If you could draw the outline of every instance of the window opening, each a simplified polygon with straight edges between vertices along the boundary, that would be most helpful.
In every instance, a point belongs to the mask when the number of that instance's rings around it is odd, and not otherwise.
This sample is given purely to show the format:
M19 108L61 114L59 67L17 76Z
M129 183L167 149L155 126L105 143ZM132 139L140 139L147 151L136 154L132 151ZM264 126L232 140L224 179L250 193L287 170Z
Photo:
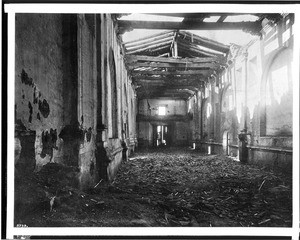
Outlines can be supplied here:
M162 116L165 115L166 115L166 107L162 106L159 106L158 109L158 115Z

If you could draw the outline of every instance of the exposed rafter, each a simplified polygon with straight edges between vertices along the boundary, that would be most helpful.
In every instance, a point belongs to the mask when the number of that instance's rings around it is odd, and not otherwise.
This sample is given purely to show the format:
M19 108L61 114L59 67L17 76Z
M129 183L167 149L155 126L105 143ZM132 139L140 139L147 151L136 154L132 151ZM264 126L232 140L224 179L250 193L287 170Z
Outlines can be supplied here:
M199 54L203 56L210 57L220 57L220 59L223 55L210 52L206 51L201 49L195 45L189 43L185 43L182 41L178 41L178 46L179 44L180 48L187 50L191 50L189 51Z
M192 22L186 23L182 22L152 21L135 21L123 20L119 20L118 23L119 27L125 29L158 29L181 30L234 30L241 29L239 30L246 29L255 29L261 28L261 21L251 22L252 21L244 22L219 22L215 23L211 22Z
M193 69L212 68L216 68L219 66L215 63L193 63L189 62L183 63L167 63L149 62L137 62L130 64L128 68L130 69L130 70L142 67L155 68L184 68L189 69L193 68Z
M216 21L219 22L223 22L227 17L227 15L224 15L220 16L220 18Z
M165 32L157 34L151 35L153 36L145 37L132 41L124 43L126 47L129 47L139 45L145 43L152 42L156 40L162 39L171 36L173 36L174 32L175 31L165 31Z
M161 15L173 17L180 17L184 18L182 22L160 21L133 21L117 20L117 24L120 32L136 29L166 29L166 31L132 41L124 43L125 59L126 65L132 78L132 82L136 87L138 98L160 98L187 99L200 90L213 74L215 74L222 70L226 63L230 48L230 46L191 33L184 30L242 30L253 34L260 35L262 28L262 21L266 18L275 23L278 19L282 18L282 14L267 14L259 13L255 14L243 13L156 13L152 15ZM235 20L246 18L252 21L243 21L235 22ZM257 17L253 17L244 16L241 18L238 15L253 15ZM234 18L230 16L238 16Z
M154 75L146 76L141 76L137 75L139 76L133 76L132 80L135 81L166 81L177 82L175 81L182 82L189 82L206 81L206 78L201 77L203 76L194 75L190 76L186 75L174 76L170 75L162 76L152 76Z
M166 85L155 85L151 86L151 91L157 91L162 89L167 90L181 90L186 89L191 91L195 91L194 92L199 90L199 87L194 86L190 85L176 85L178 86L172 85L168 85L164 84ZM140 90L143 91L143 89Z
M207 70L196 70L178 71L172 71L174 72L168 71L152 71L147 70L143 71L139 70L136 70L132 71L132 73L133 76L142 75L202 75L207 76L209 75L211 71Z
M139 48L135 50L131 50L127 51L127 54L134 54L146 51L151 49L152 51L156 51L160 49L162 49L162 47L167 47L171 44L172 40L171 38L169 41L163 42L159 44L149 45L143 48Z
M154 38L153 40L145 42L142 43L129 46L126 43L125 46L127 51L131 51L144 48L149 46L161 43L170 42L168 41L172 40L172 36L167 36L163 38Z
M219 58L221 57L214 57L194 58L171 58L159 57L141 56L129 55L125 57L128 63L130 63L140 61L147 62L151 62L170 63L179 63L183 64L190 63L209 63L213 62L222 63L226 63L226 61L225 57Z
M139 99L159 98L162 98L183 99L187 100L192 94L191 94L187 92L154 92L146 94L143 92L139 93L139 91L137 94Z
M229 16L246 15L258 15L260 14L248 13L229 13L231 12L225 13L219 13L215 12L217 13L147 13L150 15L157 15L164 16L175 17L179 17L186 18L184 17L193 18L206 18L212 16Z
M223 52L223 53L228 52L228 51L230 47L224 44L202 37L200 37L194 34L190 33L186 31L180 31L178 37L180 39L186 40L201 46L212 49L216 51Z

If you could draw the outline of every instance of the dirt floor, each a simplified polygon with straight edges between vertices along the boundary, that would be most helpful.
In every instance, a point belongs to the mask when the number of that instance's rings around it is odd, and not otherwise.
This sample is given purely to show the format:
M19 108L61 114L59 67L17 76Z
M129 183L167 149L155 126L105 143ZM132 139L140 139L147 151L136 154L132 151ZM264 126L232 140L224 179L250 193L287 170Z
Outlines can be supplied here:
M111 184L101 182L94 188L86 192L80 191L68 184L74 176L74 169L60 166L56 164L49 164L38 174L16 179L15 224L23 224L30 227L81 227L86 226L91 227L154 226L161 227L165 226L220 227L246 227L250 226L275 227L292 227L292 178L288 175L248 165L244 165L228 157L203 154L195 150L168 148L170 149L149 150L139 151L122 164L115 181Z

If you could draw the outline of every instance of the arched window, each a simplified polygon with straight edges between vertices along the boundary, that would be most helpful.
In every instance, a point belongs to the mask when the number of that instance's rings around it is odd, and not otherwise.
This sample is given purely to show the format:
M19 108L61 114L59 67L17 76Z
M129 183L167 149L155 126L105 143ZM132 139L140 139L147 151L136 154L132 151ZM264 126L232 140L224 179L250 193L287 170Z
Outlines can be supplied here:
M227 112L233 110L234 107L233 102L233 91L231 85L227 85L224 89L221 96L222 96L221 103L221 112Z
M261 135L270 136L291 136L293 131L292 132L293 112L293 95L292 78L291 74L292 70L292 59L293 57L291 49L284 48L279 50L271 60L270 63L263 76L263 87L261 91L262 95L262 102L265 109L264 113L261 117Z

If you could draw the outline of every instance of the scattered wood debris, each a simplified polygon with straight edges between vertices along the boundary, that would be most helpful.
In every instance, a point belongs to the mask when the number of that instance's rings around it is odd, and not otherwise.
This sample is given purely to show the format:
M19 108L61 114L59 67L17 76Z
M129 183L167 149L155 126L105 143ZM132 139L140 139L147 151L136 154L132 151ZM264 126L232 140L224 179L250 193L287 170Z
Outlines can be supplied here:
M16 180L15 206L16 206L15 224L25 224L30 227L43 227L52 226L56 227L109 226L119 227L124 226L148 226L217 227L241 227L292 227L292 180L291 176L278 172L270 171L254 166L242 164L228 157L213 155L206 155L194 150L182 149L161 149L141 151L128 161L122 164L114 182L110 185L101 180L89 191L84 192L77 189L72 181L73 177L78 171L74 168L68 168L52 163L44 168L40 173L25 177Z

